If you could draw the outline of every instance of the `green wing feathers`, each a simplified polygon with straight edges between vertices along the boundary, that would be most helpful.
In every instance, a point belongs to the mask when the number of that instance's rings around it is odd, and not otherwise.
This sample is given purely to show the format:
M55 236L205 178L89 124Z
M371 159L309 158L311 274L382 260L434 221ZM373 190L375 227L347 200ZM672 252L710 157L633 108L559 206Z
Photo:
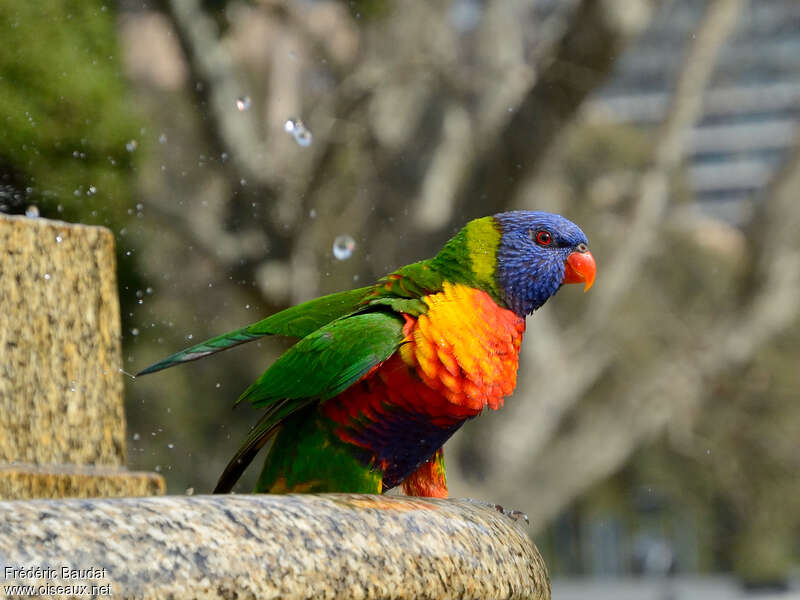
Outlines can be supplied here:
M214 491L221 494L229 491L258 452L272 436L285 419L308 405L337 395L355 383L391 356L404 341L403 320L398 314L384 312L367 312L338 319L308 334L279 358L236 401L248 400L255 406L266 407L267 411L252 430L243 444L225 468Z
M403 319L397 314L376 311L357 314L331 322L303 338L274 362L240 397L238 401L248 400L255 406L266 406L280 399L307 399L324 400L340 393L393 354L403 340Z
M329 295L289 308L250 325L205 341L178 352L142 370L136 376L156 372L183 363L195 360L238 345L249 342L267 335L278 335L296 337L303 337L334 320L357 310L365 295L373 288L366 287Z

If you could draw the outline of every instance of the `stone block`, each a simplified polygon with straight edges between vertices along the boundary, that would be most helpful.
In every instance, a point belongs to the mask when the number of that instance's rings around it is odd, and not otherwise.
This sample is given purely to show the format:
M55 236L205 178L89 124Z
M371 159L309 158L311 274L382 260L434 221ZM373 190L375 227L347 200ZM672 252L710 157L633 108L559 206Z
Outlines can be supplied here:
M6 567L24 570L2 583L41 585L96 585L115 598L159 599L219 598L344 599L550 599L549 579L542 558L525 531L523 522L515 521L491 507L462 501L363 495L329 494L321 495L243 495L0 502L0 555ZM79 577L62 578L64 570Z
M46 465L42 466L25 464L4 465L0 463L0 499L9 500L16 500L42 498L83 498L163 495L166 491L164 478L157 474L146 472L131 472L124 468L64 465Z
M0 463L124 465L126 460L124 407L121 376L120 321L113 236L108 229L0 214L0 389Z

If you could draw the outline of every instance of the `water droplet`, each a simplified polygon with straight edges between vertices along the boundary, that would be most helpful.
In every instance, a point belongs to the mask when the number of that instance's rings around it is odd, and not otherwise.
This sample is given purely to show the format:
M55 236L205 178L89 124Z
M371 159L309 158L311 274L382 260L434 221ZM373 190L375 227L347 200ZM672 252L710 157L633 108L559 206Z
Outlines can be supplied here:
M335 240L333 244L333 253L336 259L341 260L345 260L350 258L356 246L355 240L350 235L340 235Z
M317 213L316 209L311 209L309 212L309 217L312 219L316 218L317 214Z
M169 449L173 449L174 448L174 444L172 443L168 443L167 446Z
M139 329L137 328L132 328L130 331L130 333L134 336L138 336L139 332Z
M244 111L249 109L251 105L251 99L247 96L241 96L236 101L236 106L239 111Z
M221 383L217 382L215 386L218 390L221 386Z
M153 292L153 288L151 287L147 287L145 291L147 293L145 294L151 295Z
M96 194L97 190L95 186L91 185L90 185L86 193L87 196L91 196L95 194Z
M284 130L293 136L297 144L303 147L307 147L311 145L313 140L313 136L300 119L289 119L284 124Z
M29 205L31 206L28 206L25 212L25 216L31 218L36 218L40 216L40 213L38 207L34 205Z
M55 239L56 239L56 242L60 244L63 240L62 236L61 235L57 235Z
M160 144L165 144L168 140L167 135L164 133L163 133L159 136L158 140Z
M161 465L156 465L154 468L154 469L156 472L160 472L161 470Z
M193 495L194 495L194 491L195 491L193 487L188 487L185 492L185 494L190 496Z
M136 150L137 146L137 140L133 139L126 143L125 147L128 152L132 152Z
M50 280L51 279L51 275L49 273L45 273L44 275L44 279L46 280Z
M139 433L134 433L132 437L133 440L135 441L139 441L141 437Z
M189 334L186 336L188 340L194 339L193 338L193 334Z

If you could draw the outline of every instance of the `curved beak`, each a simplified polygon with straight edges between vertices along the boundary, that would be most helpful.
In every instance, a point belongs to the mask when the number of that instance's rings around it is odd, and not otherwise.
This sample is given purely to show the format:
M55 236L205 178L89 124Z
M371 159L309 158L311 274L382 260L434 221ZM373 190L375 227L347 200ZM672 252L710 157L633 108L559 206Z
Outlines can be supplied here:
M566 259L563 284L580 283L585 283L584 291L588 291L593 284L596 273L596 262L592 255L589 251L583 252L574 251Z

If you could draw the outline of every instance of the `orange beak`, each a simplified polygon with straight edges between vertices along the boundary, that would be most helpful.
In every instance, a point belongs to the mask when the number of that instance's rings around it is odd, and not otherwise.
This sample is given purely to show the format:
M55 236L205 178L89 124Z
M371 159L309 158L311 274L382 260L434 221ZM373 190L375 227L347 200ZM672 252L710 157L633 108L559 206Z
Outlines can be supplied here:
M596 263L590 251L582 252L575 252L570 253L566 260L563 284L580 283L585 283L584 291L588 291L593 284L596 273Z

